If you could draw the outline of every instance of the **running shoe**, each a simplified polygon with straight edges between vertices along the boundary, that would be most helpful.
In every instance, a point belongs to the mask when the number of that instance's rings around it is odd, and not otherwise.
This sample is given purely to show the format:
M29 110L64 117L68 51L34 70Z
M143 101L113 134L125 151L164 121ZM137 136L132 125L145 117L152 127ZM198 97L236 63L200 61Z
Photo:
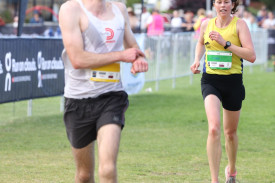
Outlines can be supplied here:
M237 183L236 179L237 171L233 174L230 174L229 172L229 168L230 167L226 166L225 171L226 182L224 183Z

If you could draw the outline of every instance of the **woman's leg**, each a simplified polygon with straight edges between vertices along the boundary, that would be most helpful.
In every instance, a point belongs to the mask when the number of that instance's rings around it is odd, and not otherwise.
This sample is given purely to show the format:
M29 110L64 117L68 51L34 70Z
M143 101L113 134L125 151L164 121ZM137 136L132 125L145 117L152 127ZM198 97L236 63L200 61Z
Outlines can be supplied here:
M207 152L211 176L212 183L217 182L218 182L219 169L222 151L221 152L220 133L220 108L221 110L220 103L221 105L219 98L216 96L211 94L206 97L204 101L205 105L205 109L208 121L208 129L207 148Z
M235 167L237 155L238 143L237 129L239 121L240 115L240 110L238 111L231 111L224 109L223 110L223 122L225 138L225 145L226 151L228 158L229 173L233 175L236 171L236 167Z

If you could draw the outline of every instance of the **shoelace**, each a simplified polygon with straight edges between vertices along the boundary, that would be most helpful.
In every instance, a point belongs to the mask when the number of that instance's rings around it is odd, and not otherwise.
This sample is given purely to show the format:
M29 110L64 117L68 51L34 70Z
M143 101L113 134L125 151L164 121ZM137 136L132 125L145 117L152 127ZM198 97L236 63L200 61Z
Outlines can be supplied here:
M231 176L226 182L227 183L237 183L237 181L235 177Z
M237 183L236 179L237 171L234 172L236 173L230 174L228 168L228 167L227 165L225 172L226 170L226 179L229 174L229 179L227 179L226 183Z
M231 177L225 182L228 183L239 183L239 181L235 178L237 177Z

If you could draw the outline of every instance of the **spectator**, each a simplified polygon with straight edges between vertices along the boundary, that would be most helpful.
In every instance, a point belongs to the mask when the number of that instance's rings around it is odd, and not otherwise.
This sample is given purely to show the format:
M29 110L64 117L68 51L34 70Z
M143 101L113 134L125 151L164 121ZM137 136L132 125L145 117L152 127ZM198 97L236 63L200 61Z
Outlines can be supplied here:
M205 9L201 8L197 11L197 15L195 23L193 27L195 31L196 29L196 31L199 30L200 30L201 23L206 19L206 16Z
M243 20L248 24L250 21L250 13L249 12L245 10L243 14Z
M54 37L55 35L55 33L52 27L47 28L44 32L44 36L47 37Z
M55 35L53 36L57 37L61 37L62 36L61 32L60 27L57 27L55 33Z
M213 18L213 12L211 10L207 10L209 11L206 11L206 17L209 19Z
M274 15L270 10L268 13L268 18L264 20L264 21L262 25L263 28L270 29L275 29L275 22Z
M130 24L130 26L132 30L134 33L138 32L139 23L138 19L133 10L131 7L129 7L127 8Z
M39 24L43 24L44 21L42 17L41 18L41 14L37 11L34 11L33 17L30 19L30 23L36 24L35 23Z
M158 10L156 9L154 9L151 16L148 18L147 25L147 35L151 36L156 35L162 35L164 31L164 21L162 16L160 15Z
M243 18L245 9L244 5L240 4L239 3L238 10L234 15L235 16L237 16L239 18Z
M192 11L187 11L184 16L183 29L184 32L190 32L194 31L194 27L193 29L194 24L193 17L194 15Z
M182 28L182 22L183 24L182 19L179 15L179 12L176 10L174 10L173 13L173 18L171 20L171 32L174 33L182 32L183 31Z
M260 27L262 27L264 20L267 19L267 11L265 6L263 6L258 13L257 20L259 28Z
M243 15L243 19L246 23L250 31L251 30L256 30L258 27L258 23L257 25L256 19L250 12L246 11L244 11Z
M207 19L206 16L205 9L201 8L197 11L197 18L193 27L196 32L196 36L194 37L198 38L200 33L200 28L203 21Z
M4 26L5 25L5 21L0 17L0 26Z
M19 17L16 15L15 17L14 15L13 22L13 27L15 28L19 27L18 26Z
M13 19L13 24L12 22L13 30L13 34L16 35L17 35L17 31L18 27L19 18L16 14Z
M249 30L257 30L259 28L258 25L257 20L256 22L256 17L254 16L250 13L250 19L249 17L250 23L250 25L248 25Z
M143 7L143 9L141 17L141 31L142 33L146 33L147 32L147 28L146 24L148 20L151 15L149 12L148 12L146 7Z

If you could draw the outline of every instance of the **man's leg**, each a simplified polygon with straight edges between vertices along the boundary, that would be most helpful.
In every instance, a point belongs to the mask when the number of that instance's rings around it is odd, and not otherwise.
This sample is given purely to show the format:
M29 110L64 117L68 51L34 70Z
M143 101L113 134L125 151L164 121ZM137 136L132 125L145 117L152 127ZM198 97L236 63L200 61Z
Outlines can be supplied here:
M72 150L76 165L76 169L75 182L78 183L95 183L94 176L94 141L87 146L83 148L80 149L72 148Z
M237 130L238 125L240 116L240 110L238 111L229 111L225 109L223 111L223 122L224 126L225 142L225 146L228 158L228 160L229 170L230 174L234 174L236 171L235 165L237 156L238 143Z
M121 126L120 126L116 124L109 124L102 126L98 131L97 142L98 140L98 147L99 167L99 175L100 183L117 183L117 175L116 164L118 153L120 140L121 130Z
M220 101L218 97L214 95L211 94L206 97L204 102L205 104L205 109L208 121L208 129L207 148L207 152L211 176L212 183L214 183L218 182L219 169L220 165L221 153L222 153L221 149L220 136L221 136L220 129Z

